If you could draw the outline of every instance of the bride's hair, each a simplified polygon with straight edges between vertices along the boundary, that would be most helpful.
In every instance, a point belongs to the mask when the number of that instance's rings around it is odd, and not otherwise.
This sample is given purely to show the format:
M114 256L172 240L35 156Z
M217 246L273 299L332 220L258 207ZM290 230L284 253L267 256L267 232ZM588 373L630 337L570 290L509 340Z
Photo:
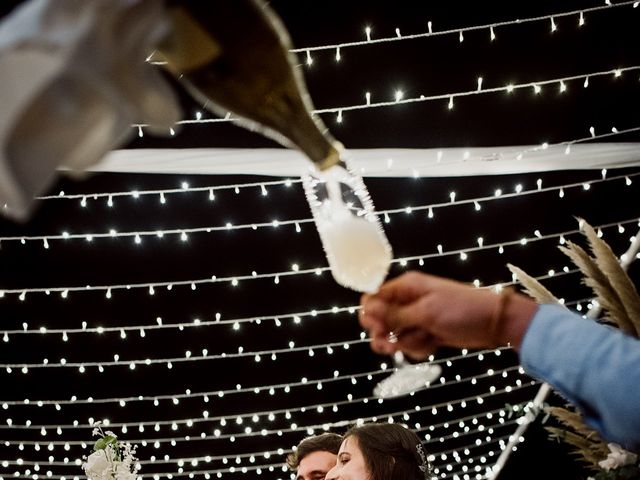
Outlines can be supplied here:
M431 476L431 468L427 460L425 450L418 436L411 430L401 424L377 423L371 423L351 428L344 436L344 438L355 437L371 475L371 480L429 480Z

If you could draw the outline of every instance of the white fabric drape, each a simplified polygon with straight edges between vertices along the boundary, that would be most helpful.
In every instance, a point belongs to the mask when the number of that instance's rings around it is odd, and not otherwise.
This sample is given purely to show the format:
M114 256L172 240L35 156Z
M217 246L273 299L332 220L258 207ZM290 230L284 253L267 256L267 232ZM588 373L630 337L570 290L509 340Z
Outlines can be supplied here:
M349 150L352 166L365 176L378 177L403 177L420 176L429 177L487 175L559 170L614 168L640 166L640 143L595 143L589 144L571 145L568 153L565 145L542 148L538 146L489 147L464 149L458 148L428 149L359 149ZM103 162L94 166L93 171L149 173L216 174L243 174L281 176L301 176L311 165L299 151L275 148L253 149L140 149L114 151L107 155Z

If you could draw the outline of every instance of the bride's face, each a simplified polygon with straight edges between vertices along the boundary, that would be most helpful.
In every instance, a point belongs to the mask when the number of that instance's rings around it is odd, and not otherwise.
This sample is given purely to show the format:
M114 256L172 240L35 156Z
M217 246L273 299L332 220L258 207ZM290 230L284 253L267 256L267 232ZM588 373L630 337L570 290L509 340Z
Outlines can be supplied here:
M366 465L362 452L359 447L357 438L354 436L348 436L342 443L338 455L336 464L326 475L326 480L370 480L371 474Z

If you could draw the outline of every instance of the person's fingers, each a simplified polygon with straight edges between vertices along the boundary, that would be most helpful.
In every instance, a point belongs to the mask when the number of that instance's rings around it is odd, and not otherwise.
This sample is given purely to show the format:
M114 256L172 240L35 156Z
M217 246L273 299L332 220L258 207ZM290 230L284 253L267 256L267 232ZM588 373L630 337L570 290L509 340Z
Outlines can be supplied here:
M412 302L405 304L388 303L375 296L370 296L363 305L359 313L359 320L361 325L369 334L371 338L383 337L392 332L396 335L402 334L407 330L412 329L423 330L428 333L432 322L429 310L429 296L423 296Z
M376 293L372 294L363 294L360 299L361 307L360 316L361 322L367 322L367 315L372 322L381 317L380 311L374 309L372 302L375 300L389 305L410 303L427 294L430 288L433 288L434 282L438 282L438 278L430 275L415 271L411 271L384 283ZM376 309L382 309L380 302L374 305Z
M384 322L389 331L394 331L396 335L401 336L410 331L416 330L423 331L428 333L431 327L432 321L431 315L429 309L429 297L423 296L410 303L402 304L391 304L386 306L384 313Z
M434 337L429 336L419 341L415 341L415 338L409 339L408 337L406 342L399 342L399 349L409 358L415 361L423 361L430 355L435 354L439 346Z
M361 324L368 330L371 341L371 349L377 353L389 355L398 350L405 352L413 359L423 359L429 354L434 353L437 347L436 339L429 330L431 323L427 309L429 301L422 297L416 301L406 305L387 304L375 298L370 298L365 305L365 312L361 317Z
M361 298L361 308L359 315L361 325L367 330L380 328L380 322L387 323L386 312L387 307L406 304L416 301L427 293L426 286L436 278L419 272L408 272L387 282L385 282L375 294L364 294ZM392 329L392 326L386 330Z
M361 304L361 308L359 312L359 320L360 324L369 334L372 337L382 336L387 334L391 329L386 323L386 318L389 305L380 299L374 296L370 296Z
M368 299L374 295L374 294L367 293L363 293L361 296L360 301L361 304L364 304Z
M391 303L405 303L413 300L424 293L425 282L428 282L430 275L415 271L411 271L403 274L395 278L384 283L374 295L374 296Z
M360 323L363 327L364 329L364 325L362 325L364 318L365 312L366 314L365 306L369 301L372 296L371 294L365 293L361 295L360 300L360 308L358 312L358 318Z
M377 337L375 338L371 338L371 343L370 341L371 349L376 353L386 355L390 355L394 353L398 348L397 344L389 342L385 337Z
M375 337L371 339L371 347L374 352L385 355L391 355L397 351L401 351L408 357L414 360L423 360L428 356L435 353L438 347L434 337L417 330L408 331L398 336L398 340L394 342L389 341L388 337L384 336Z
M434 323L441 310L437 303L437 298L429 293L444 288L450 288L454 283L429 275L417 272L409 272L383 284L376 294L366 294L361 297L361 308L359 314L360 323L370 336L372 350L380 354L390 355L399 350L412 359L421 360L434 353L439 347L440 336L431 330L436 327ZM388 337L392 332L394 338Z

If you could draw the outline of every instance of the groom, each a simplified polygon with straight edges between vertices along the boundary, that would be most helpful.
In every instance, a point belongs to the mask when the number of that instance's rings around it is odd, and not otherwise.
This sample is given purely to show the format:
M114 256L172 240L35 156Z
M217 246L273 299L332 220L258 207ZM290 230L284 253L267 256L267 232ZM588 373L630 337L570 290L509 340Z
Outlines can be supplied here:
M320 435L308 437L302 440L294 451L286 457L286 462L290 469L296 473L296 480L324 480L328 471L336 465L338 452L342 441L342 437L334 433L325 433Z

